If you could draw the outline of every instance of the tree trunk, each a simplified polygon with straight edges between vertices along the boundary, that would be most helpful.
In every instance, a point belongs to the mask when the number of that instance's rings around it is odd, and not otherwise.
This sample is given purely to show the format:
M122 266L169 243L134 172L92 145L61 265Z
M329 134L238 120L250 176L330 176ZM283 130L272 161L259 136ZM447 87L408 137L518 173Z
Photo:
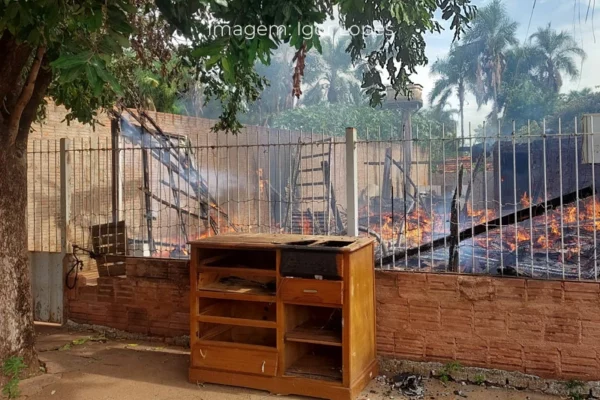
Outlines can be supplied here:
M26 146L8 146L4 144L0 148L0 305L0 361L12 356L22 356L29 367L37 369L37 359L34 348L34 331L32 309L31 282L31 274L29 266L27 243L28 243L26 213L27 207L27 173ZM7 137L6 128L0 127L0 139Z

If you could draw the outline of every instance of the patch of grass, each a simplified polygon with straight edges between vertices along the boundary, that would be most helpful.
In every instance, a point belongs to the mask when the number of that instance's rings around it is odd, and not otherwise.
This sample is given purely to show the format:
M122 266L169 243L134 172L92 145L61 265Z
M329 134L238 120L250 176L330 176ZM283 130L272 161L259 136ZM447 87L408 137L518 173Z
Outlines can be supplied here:
M97 336L91 337L87 336L89 337L84 337L72 340L72 341L67 343L59 348L57 349L60 351L66 351L70 350L73 346L76 346L83 345L88 342L106 342L106 338L103 336Z
M81 338L73 340L72 343L74 345L82 345L86 343L88 341L92 339L89 337L84 337L86 338Z
M462 367L461 363L456 361L452 361L444 365L445 366L441 369L439 378L441 381L445 383L451 380L451 376L453 372L459 372Z
M69 342L62 346L57 350L61 351L65 351L70 350L72 346L71 343L72 342Z
M570 380L565 383L566 388L570 390L577 389L577 390L583 387L584 386L583 382L576 380Z
M444 371L449 373L456 372L460 371L462 369L462 365L460 362L456 361L453 361L446 364L445 365L443 369Z
M27 366L24 362L23 357L10 357L3 362L2 367L2 374L10 379L2 388L2 394L3 394L10 399L16 398L20 395L18 386L20 379L20 374Z
M565 383L566 388L569 390L569 398L572 400L583 400L585 397L585 395L581 393L581 391L584 385L584 383L580 381L574 380L570 380Z
M485 376L480 374L474 376L474 383L478 385L484 384L485 382Z
M3 386L2 390L2 394L7 397L7 398L12 399L19 397L20 393L18 386L19 382L19 378L12 378Z
M27 368L22 357L10 357L4 361L2 367L2 371L5 376L9 377L18 376L23 369Z

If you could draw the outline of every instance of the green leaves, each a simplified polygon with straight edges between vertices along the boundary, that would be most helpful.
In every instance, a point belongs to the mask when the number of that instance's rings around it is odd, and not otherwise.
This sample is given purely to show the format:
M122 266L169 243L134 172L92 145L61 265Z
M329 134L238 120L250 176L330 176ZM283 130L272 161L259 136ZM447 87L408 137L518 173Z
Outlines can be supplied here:
M202 46L196 48L191 52L192 56L198 58L202 57L215 56L219 54L223 51L229 40L229 37L223 37L215 40L202 45Z
M109 84L116 94L122 94L120 85L112 74L107 69L105 61L90 51L86 51L76 54L64 54L51 63L51 67L59 73L59 82L66 83L72 82L77 79L85 77L92 88L94 96L99 96L105 83Z
M57 59L50 64L53 68L61 70L65 70L73 68L88 63L92 57L92 51L85 51L78 54L66 54L62 55Z

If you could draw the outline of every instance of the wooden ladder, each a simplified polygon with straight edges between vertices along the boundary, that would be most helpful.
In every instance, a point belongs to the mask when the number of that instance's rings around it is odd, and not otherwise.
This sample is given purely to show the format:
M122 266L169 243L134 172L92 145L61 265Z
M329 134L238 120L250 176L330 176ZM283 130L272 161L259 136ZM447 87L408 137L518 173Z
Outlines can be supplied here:
M333 138L328 138L306 144L299 144L295 159L292 183L294 204L291 217L291 229L293 233L300 233L307 220L312 227L312 231L303 233L313 234L329 234L332 230L332 218L337 222L336 228L339 232L344 229L337 209L331 177L332 153Z

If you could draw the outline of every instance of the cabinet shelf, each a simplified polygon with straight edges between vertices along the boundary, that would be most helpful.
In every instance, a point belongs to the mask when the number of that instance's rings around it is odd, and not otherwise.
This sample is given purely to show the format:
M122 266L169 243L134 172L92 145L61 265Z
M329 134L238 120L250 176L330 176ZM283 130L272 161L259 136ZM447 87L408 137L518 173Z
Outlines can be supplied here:
M342 347L342 309L326 309L321 307L290 305L285 305L285 314L287 315L285 339L289 342L295 342L329 346Z
M266 303L276 303L276 296L272 295L265 295L242 293L237 293L233 292L221 291L199 290L196 295L201 298L220 299L232 300L247 301L261 302Z
M276 302L276 295L271 291L259 284L228 282L222 282L216 281L199 287L197 293L199 297L218 299L225 299L246 301L267 302Z
M198 340L202 342L224 345L222 344L226 343L230 346L243 346L276 348L276 331L272 329L257 327L199 323L205 331L200 333Z
M342 347L342 341L341 332L336 332L336 331L319 327L309 322L295 328L291 332L286 333L285 337L286 341L305 343L319 344L324 345Z
M320 353L320 354L310 353L302 356L289 367L285 370L285 375L317 380L334 381L342 381L341 354Z
M217 316L209 315L200 315L196 318L198 322L202 322L214 324L220 324L240 326L244 326L261 328L265 328L276 329L277 325L275 321L255 320L251 319L228 317Z
M231 266L202 266L197 269L201 273L217 273L227 275L254 276L269 277L276 277L276 270L254 268L248 267L241 265L233 265Z

